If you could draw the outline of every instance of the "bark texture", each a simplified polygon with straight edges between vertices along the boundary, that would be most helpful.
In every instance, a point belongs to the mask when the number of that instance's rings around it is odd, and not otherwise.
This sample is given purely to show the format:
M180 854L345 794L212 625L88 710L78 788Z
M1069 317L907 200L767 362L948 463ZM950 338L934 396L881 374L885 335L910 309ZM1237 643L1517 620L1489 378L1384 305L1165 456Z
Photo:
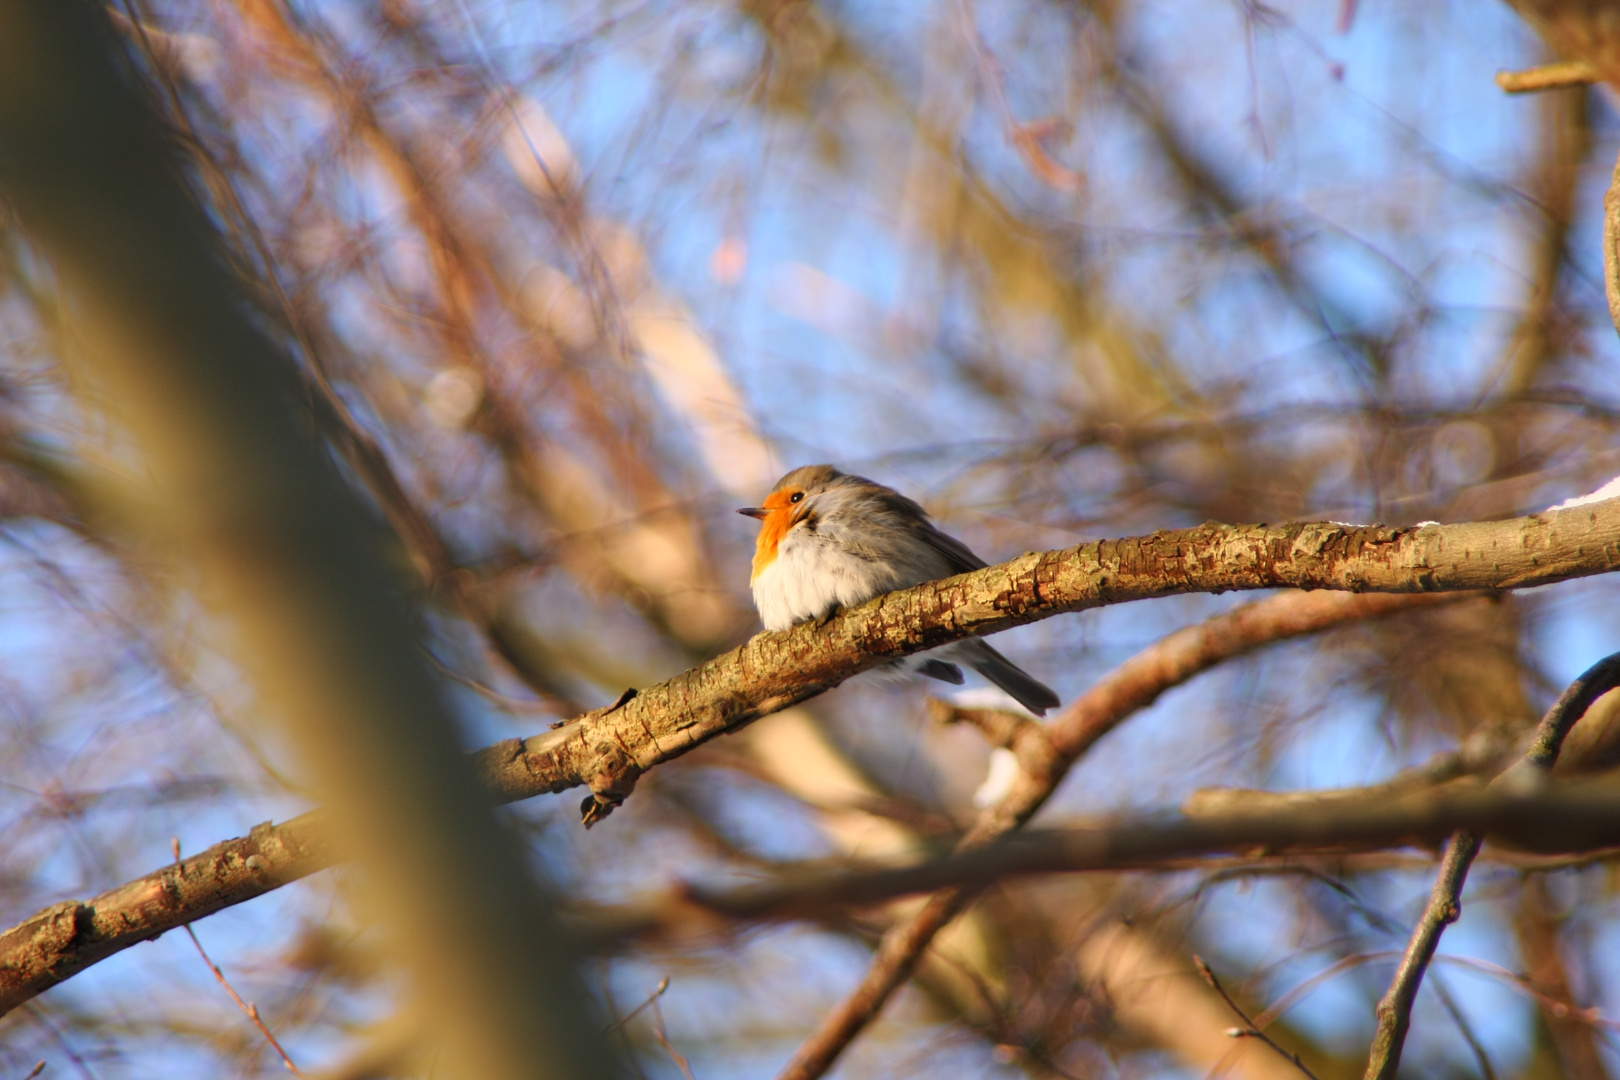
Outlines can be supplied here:
M85 901L70 900L51 906L0 936L0 1015L111 955L190 922L269 892L329 865L336 859L318 813L310 813L281 825L261 824L244 837L229 840Z

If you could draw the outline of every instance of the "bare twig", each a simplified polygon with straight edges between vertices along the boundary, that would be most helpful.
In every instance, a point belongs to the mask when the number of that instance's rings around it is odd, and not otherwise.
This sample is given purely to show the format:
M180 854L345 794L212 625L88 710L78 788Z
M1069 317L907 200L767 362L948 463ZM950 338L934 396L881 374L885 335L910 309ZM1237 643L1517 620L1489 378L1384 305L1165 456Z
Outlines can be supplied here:
M654 1004L667 990L671 982L671 978L667 975L660 982L653 992L637 1007L604 1030L605 1035L613 1033L621 1029L639 1014Z
M1287 1050L1270 1037L1234 1000L1220 983L1210 967L1200 956L1194 955L1194 964L1202 977L1216 992L1243 1023L1243 1027L1230 1029L1227 1033L1236 1038L1256 1038L1294 1065L1310 1080L1317 1080L1314 1074L1306 1067L1297 1054Z
M1497 1080L1497 1075L1484 1046L1460 1007L1450 989L1437 972L1431 982L1439 999L1474 1057L1483 1080Z
M33 1080L43 1072L47 1065L47 1061L42 1059L34 1067L22 1080Z
M1480 847L1481 838L1463 829L1452 836L1428 903L1409 942L1390 988L1377 1007L1378 1024L1365 1077L1387 1080L1395 1075L1405 1037L1410 1025L1410 1013L1424 973L1432 959L1444 928L1460 916L1460 896L1468 869Z
M1499 71L1495 77L1496 84L1506 93L1517 94L1582 86L1600 81L1601 75L1588 63L1581 60L1570 60L1551 63L1520 71Z
M1024 159L1031 172L1045 185L1059 192L1073 192L1081 186L1082 176L1052 159L1041 143L1044 135L1063 126L1052 121L1024 123L1017 120L1008 96L1001 66L980 31L975 13L968 0L958 0L958 13L966 42L978 68L979 80L992 99L1002 122L1007 140Z
M285 1068L296 1076L304 1076L262 1018L254 1003L246 1002L234 989L220 967L211 960L189 922L183 928L193 943L200 957L240 1010L248 1017L279 1055ZM181 862L181 845L177 836L172 842L176 865Z
M1570 1017L1571 1007L1581 994L1576 987L1587 982L1582 971L1572 964L1581 953L1576 944L1580 937L1563 933L1566 916L1558 911L1545 875L1533 874L1525 877L1513 920L1524 983L1535 991L1539 1012L1567 1074L1573 1080L1605 1080L1609 1074L1602 1060L1596 1026L1583 1017Z
M1461 911L1461 896L1469 868L1479 850L1482 839L1478 833L1464 828L1451 837L1428 903L1412 935L1390 987L1376 1008L1378 1024L1370 1052L1364 1080L1392 1080L1396 1075L1416 996L1446 926L1457 920ZM1551 707L1538 725L1533 742L1521 761L1504 772L1491 786L1499 788L1533 787L1555 764L1566 735L1595 699L1620 685L1620 652L1600 660L1574 681Z
M959 889L977 891L996 881L1029 875L1161 868L1169 860L1203 854L1260 849L1277 852L1379 849L1431 843L1462 830L1514 847L1575 851L1607 846L1620 837L1620 792L1599 781L1563 781L1525 792L1502 785L1440 788L1391 800L1375 791L1363 800L1331 800L1313 808L1239 810L1193 819L1148 812L1085 828L1029 831L929 861L909 864L811 863L778 866L774 881L718 889L691 883L637 904L578 912L574 922L584 939L606 949L638 937L703 933L731 920L825 919L832 910L863 908L915 893L934 892L931 904Z
M97 1075L86 1060L79 1054L65 1033L50 1017L47 1012L36 1004L30 1002L26 1007L30 1019L44 1028L57 1043L63 1054L86 1080L97 1080Z
M974 723L993 744L1013 749L1020 759L1020 774L1012 789L997 805L985 811L962 846L977 846L1019 828L1042 806L1081 754L1126 718L1151 703L1166 690L1223 661L1277 641L1317 632L1352 620L1377 617L1408 609L1408 604L1382 598L1297 593L1268 599L1168 636L1114 670L1046 726L1005 713L982 710L949 710L938 718ZM935 935L965 907L974 894L964 889L949 889L932 897L922 908L887 931L862 982L849 997L825 1017L782 1073L782 1080L811 1080L825 1072L907 978Z
M1480 972L1506 983L1523 992L1562 1019L1568 1019L1612 1035L1620 1034L1620 1021L1606 1017L1597 1007L1583 1007L1566 998L1549 992L1525 975L1474 957L1441 955L1436 962Z
M687 1060L673 1046L668 1038L666 1027L658 1001L658 994L650 1000L655 1020L653 1028L655 1036L660 1044L673 1060L686 1080L696 1080Z
M557 715L559 702L554 696L549 700L530 700L512 697L499 691L471 676L462 673L453 668L427 650L423 653L435 670L446 679L469 690L490 702L502 711L514 714L533 714L542 713Z

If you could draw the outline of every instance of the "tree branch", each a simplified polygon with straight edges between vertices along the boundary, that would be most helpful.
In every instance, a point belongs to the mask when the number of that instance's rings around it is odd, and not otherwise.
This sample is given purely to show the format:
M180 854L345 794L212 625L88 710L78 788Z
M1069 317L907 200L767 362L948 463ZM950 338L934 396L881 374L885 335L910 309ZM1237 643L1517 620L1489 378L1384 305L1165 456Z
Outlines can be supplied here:
M1495 785L1448 786L1392 800L1380 794L1351 801L1334 800L1310 809L1239 811L1192 819L1161 813L1133 815L1096 827L1031 831L915 865L830 869L825 862L780 867L773 881L717 890L692 883L639 904L595 910L578 919L585 937L601 947L636 937L686 933L712 926L716 920L775 920L826 916L831 909L864 907L919 893L961 887L978 890L995 881L1040 874L1109 871L1155 867L1174 859L1259 849L1276 854L1346 848L1362 850L1430 844L1461 829L1519 849L1565 853L1595 850L1620 842L1620 792L1602 781L1563 781L1526 792Z
M1376 1008L1378 1024L1370 1052L1364 1080L1395 1080L1417 993L1446 926L1456 921L1461 915L1461 896L1471 864L1479 851L1483 837L1475 830L1463 829L1452 835L1428 903L1412 935L1390 987ZM1568 687L1540 721L1531 745L1521 760L1498 776L1491 786L1500 789L1534 789L1556 762L1567 733L1597 698L1620 685L1620 652L1594 664Z
M49 907L0 935L0 1016L94 964L125 949L223 909L250 900L333 864L337 860L319 810L278 826L267 823L254 828L247 837L229 840L85 901L68 900Z
M337 857L321 830L318 810L280 825L260 824L245 838L233 839L85 901L67 901L47 908L0 935L0 1015L117 952L230 906L250 900L332 864ZM1343 621L1371 617L1461 597L1290 593L1256 603L1169 636L1115 671L1048 725L1021 724L1023 775L1006 800L986 813L986 822L1005 821L1012 827L1031 816L1066 772L1066 764L1127 715L1149 704L1164 690L1221 661L1274 640L1311 633ZM915 937L902 944L893 964L919 953L957 910L953 901L938 901L907 922ZM512 784L494 791L498 800L511 801L524 797ZM880 1007L892 986L867 1007L872 1014ZM980 841L1006 830L991 826ZM504 753L505 744L498 744L482 754Z
M1520 71L1499 71L1495 77L1496 84L1506 93L1519 94L1589 85L1600 80L1601 76L1590 64L1582 60L1555 62Z
M1521 588L1620 569L1620 502L1612 500L1505 521L1399 529L1320 523L1249 526L1208 525L1021 556L997 566L887 594L818 626L811 624L757 636L743 646L607 709L595 710L547 735L503 742L479 755L488 784L504 798L515 799L587 785L595 795L584 811L590 823L627 797L640 773L748 722L820 694L862 671L922 650L1071 612L1173 594L1287 587L1382 593L1414 593Z
M1451 837L1428 903L1411 937L1390 988L1379 1002L1376 1010L1378 1022L1365 1076L1387 1080L1395 1075L1410 1022L1410 1013L1423 977L1433 957L1444 929L1460 917L1460 898L1468 870L1480 848L1483 839L1471 831L1461 829Z

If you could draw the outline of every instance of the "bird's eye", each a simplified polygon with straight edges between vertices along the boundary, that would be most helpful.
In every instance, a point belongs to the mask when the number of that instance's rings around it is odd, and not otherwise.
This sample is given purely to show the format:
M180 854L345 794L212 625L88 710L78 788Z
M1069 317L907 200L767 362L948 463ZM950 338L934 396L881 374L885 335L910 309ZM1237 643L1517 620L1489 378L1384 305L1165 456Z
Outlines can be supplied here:
M790 503L799 503L804 497L804 492L794 492L790 498Z

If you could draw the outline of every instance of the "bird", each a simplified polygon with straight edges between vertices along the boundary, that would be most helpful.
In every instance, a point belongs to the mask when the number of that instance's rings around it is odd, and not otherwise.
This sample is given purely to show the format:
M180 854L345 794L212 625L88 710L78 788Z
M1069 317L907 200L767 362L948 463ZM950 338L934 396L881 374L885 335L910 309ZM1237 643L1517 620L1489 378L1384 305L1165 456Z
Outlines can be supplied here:
M766 630L783 630L802 622L824 618L887 592L986 567L986 563L960 541L937 528L921 505L891 488L825 464L797 467L779 480L759 507L743 507L736 512L761 521L752 567L751 592ZM1038 717L1062 703L1056 694L976 636L893 662L894 666L956 685L965 681L959 664L969 666Z

